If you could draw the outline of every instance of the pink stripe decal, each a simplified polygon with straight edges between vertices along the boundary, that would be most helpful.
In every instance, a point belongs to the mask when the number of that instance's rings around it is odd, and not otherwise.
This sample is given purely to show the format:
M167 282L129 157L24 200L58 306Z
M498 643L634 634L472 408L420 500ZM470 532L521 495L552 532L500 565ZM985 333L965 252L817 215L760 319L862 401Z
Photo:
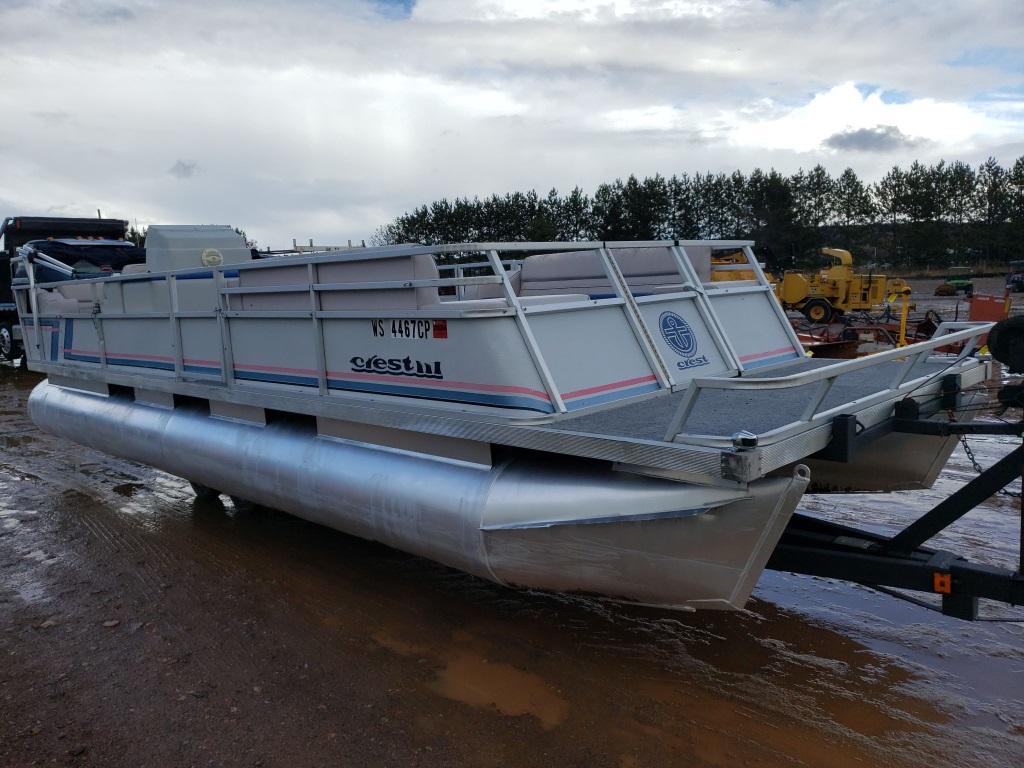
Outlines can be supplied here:
M221 364L219 360L212 360L188 358L184 358L182 363L193 365L200 365L219 368Z
M131 359L146 360L165 362L173 362L174 358L170 356L158 355L150 355L129 353L111 352L107 351L107 357L115 357Z
M377 374L327 371L328 378L345 379L359 381L375 381L423 387L451 388L484 392L508 393L521 394L549 401L549 396L544 392L521 386L473 383L443 380L434 380Z
M796 354L796 350L791 347L785 347L774 350L746 355L742 356L739 358L741 362L747 362L755 360L762 359L779 355L786 353L791 353Z
M652 374L634 378L586 388L564 393L563 399L573 399L584 396L607 391L636 385L656 381L656 377Z

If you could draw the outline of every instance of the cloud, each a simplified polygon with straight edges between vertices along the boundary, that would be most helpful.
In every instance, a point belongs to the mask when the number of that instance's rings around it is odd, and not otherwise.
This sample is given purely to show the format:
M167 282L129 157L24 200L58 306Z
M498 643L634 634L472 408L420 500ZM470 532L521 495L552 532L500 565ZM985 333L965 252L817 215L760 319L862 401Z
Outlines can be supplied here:
M933 98L906 98L894 103L886 101L882 90L862 91L854 82L847 82L817 93L805 103L790 107L770 101L761 104L730 136L736 144L809 152L822 149L856 151L920 147L925 140L948 152L958 153L975 142L1011 133L1014 126L970 103L938 100Z
M64 122L70 120L72 116L68 111L57 109L48 109L46 110L38 110L31 112L32 116L44 121L53 122Z
M920 138L915 138L905 135L896 125L877 125L872 128L848 129L828 137L823 141L823 145L831 149L843 151L847 150L857 152L887 152L919 146L922 142Z
M192 177L198 172L198 165L194 162L187 162L179 158L168 170L168 173L180 179L187 179Z
M278 245L310 237L323 242L367 238L376 226L425 201L530 188L589 189L616 176L776 167L784 173L819 162L837 173L850 164L866 179L878 178L895 162L996 158L1010 164L1024 137L1024 96L1018 71L1005 67L1024 47L1024 19L1015 0L987 0L936 7L929 0L783 3L766 0L396 0L230 0L0 1L0 25L7 33L0 51L0 114L28 117L0 121L0 200L12 204L0 216L60 209L87 215L96 209L140 222L236 223L263 244Z
M131 20L135 15L134 11L127 4L110 2L83 0L63 0L56 5L59 12L90 22L103 24L115 22L121 22Z

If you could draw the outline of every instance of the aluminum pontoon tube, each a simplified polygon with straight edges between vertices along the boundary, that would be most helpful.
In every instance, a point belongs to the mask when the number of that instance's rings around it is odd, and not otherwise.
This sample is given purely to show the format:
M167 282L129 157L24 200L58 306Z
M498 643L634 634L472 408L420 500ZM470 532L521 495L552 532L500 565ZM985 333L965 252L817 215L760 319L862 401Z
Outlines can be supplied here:
M806 486L807 470L801 467L792 478L763 479L745 489L715 489L613 471L607 463L574 460L561 462L549 456L521 454L492 466L463 463L321 436L310 426L286 421L261 426L211 417L204 406L163 408L133 401L125 396L105 396L43 382L36 387L29 400L30 417L40 428L105 452L124 457L347 533L386 544L501 583L548 590L585 592L658 605L722 608L743 606Z

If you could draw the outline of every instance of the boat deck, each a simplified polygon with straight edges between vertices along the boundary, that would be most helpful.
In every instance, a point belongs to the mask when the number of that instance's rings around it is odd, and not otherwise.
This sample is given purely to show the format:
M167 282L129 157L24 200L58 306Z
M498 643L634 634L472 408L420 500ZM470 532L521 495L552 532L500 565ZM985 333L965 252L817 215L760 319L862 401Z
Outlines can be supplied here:
M814 382L782 390L714 390L707 393L688 421L686 432L699 435L730 436L741 429L759 435L798 420L816 386ZM557 423L556 429L612 436L651 440L664 440L666 429L686 392L682 391L656 399L626 404L603 411L563 419ZM900 362L888 362L855 371L837 380L822 404L822 409L832 408L861 399L886 388L902 366ZM772 370L747 374L744 378L760 379L786 376L833 364L834 360L807 359ZM933 361L920 364L919 370L922 375L942 373L950 364Z

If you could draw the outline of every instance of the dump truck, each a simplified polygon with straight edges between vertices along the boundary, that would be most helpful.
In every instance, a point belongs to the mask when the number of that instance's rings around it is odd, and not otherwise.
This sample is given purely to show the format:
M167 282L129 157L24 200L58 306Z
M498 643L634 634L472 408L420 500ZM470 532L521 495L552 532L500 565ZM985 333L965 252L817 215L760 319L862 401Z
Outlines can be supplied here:
M3 242L0 248L0 360L13 361L22 356L23 342L11 286L12 280L11 260L16 254L19 247L33 240L56 239L98 239L123 240L127 234L128 222L120 219L18 216L5 218L0 223L0 236Z
M821 254L830 260L831 264L810 277L798 271L786 271L781 279L775 283L776 296L785 309L801 311L811 321L817 323L828 323L834 315L851 311L868 310L886 303L888 297L894 294L901 295L909 290L909 285L901 278L888 278L884 275L871 273L863 274L854 271L852 254L846 250L834 248L821 248Z

